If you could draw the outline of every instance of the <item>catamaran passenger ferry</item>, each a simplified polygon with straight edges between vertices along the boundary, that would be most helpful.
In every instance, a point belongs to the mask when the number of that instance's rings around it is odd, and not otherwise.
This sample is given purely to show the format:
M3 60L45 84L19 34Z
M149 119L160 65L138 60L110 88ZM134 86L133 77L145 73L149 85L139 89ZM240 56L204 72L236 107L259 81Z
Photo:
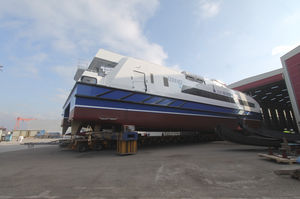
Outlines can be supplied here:
M134 125L136 130L147 131L213 131L217 125L222 125L232 129L236 128L238 119L243 119L247 125L254 128L259 127L261 120L260 106L253 98L238 91L230 89L220 81L206 78L186 72L181 72L162 66L134 58L120 55L115 53L100 49L92 61L87 69L78 69L74 78L76 82L68 98L63 107L63 114L64 118L62 126L64 133L69 126L76 130L80 126L89 125L94 128L101 129L109 127L117 128L123 125Z

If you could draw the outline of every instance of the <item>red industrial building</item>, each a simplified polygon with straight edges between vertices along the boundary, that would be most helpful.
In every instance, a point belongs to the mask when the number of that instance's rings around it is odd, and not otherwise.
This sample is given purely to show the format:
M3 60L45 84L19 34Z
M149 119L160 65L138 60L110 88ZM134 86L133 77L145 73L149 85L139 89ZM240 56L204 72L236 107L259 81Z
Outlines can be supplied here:
M300 128L300 116L299 112L300 102L300 45L294 49L281 57L282 68L269 72L248 78L229 85L229 87L246 93L251 96L254 97L261 106L263 115L264 126L271 129L281 130L285 128L292 129L299 132Z

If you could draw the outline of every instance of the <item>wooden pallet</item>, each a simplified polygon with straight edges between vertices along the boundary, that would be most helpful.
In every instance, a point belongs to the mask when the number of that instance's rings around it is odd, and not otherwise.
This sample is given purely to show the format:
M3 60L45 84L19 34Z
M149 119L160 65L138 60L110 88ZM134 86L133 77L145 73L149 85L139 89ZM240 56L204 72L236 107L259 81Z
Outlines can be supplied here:
M278 163L285 163L292 164L297 162L297 158L290 157L286 158L284 158L280 155L272 155L260 153L258 155L259 157L263 157L269 159L274 160Z

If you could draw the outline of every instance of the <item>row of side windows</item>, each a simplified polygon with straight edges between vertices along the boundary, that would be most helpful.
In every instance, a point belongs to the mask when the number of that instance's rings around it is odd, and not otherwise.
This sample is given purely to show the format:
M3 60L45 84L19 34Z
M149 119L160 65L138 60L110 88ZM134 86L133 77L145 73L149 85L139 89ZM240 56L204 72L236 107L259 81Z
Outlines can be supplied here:
M217 100L231 103L235 103L234 99L231 97L226 96L210 92L203 90L202 90L195 88L188 88L190 89L186 89L182 90L183 93L192 94L190 95L195 95L203 97ZM248 106L254 108L255 106L255 104L250 102L241 100L239 98L239 102L241 105Z
M250 102L239 99L239 103L242 105L247 106L254 108L255 106L255 104Z
M232 103L235 103L233 99L233 98L217 94L211 93L206 91L200 90L193 88L191 89L189 89L181 92L186 93L196 95L209 98L215 99ZM244 100L239 99L239 103L242 105L247 106L254 108L255 106L255 104L247 101L242 101ZM169 87L168 77L163 77L163 82L165 87ZM154 83L154 77L152 73L150 75L150 79L151 83ZM205 83L204 81L201 83Z
M168 77L167 79L167 77L163 77L163 82L165 87L169 87ZM153 85L154 82L154 77L152 73L150 73L150 80Z

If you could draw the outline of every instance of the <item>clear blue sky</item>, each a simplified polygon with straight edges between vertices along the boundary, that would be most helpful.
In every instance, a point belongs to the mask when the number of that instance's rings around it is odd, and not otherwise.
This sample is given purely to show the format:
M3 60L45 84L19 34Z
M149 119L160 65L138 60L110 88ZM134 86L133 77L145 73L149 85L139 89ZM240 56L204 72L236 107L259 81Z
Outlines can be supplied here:
M23 0L0 0L0 63L4 68L0 75L0 126L12 128L17 116L47 119L56 119L61 118L62 106L73 84L73 76L79 62L88 63L100 48L114 51L118 53L143 59L204 76L221 80L229 84L247 77L270 71L281 67L280 56L300 44L300 1L296 0L194 0L125 0L89 0L61 0L57 1Z

